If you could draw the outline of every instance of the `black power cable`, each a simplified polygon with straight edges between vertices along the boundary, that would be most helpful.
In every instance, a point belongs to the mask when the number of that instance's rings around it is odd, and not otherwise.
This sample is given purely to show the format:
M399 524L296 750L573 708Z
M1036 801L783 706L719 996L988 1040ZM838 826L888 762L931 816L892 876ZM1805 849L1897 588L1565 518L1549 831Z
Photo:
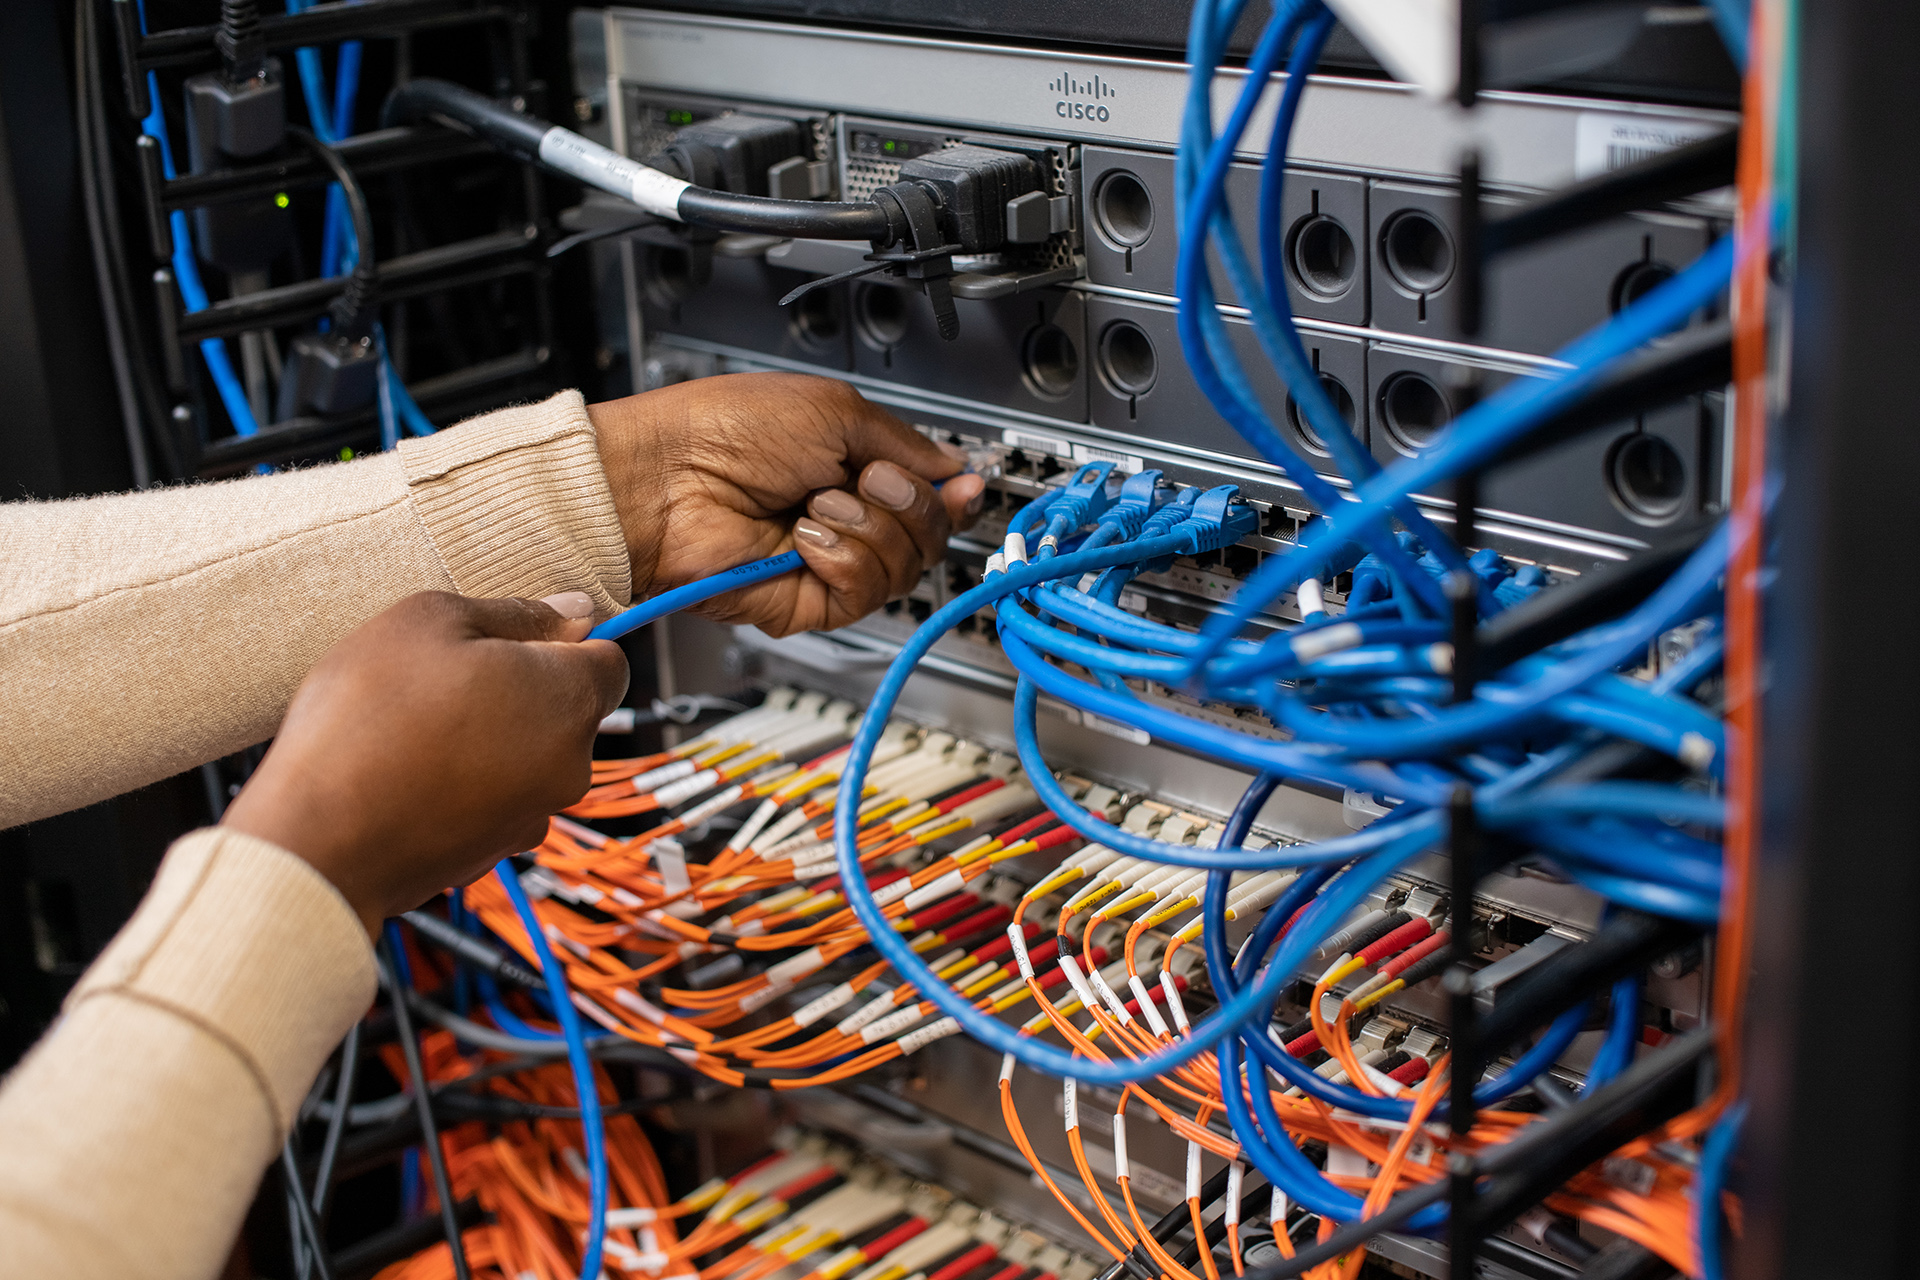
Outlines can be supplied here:
M359 341L371 332L374 307L374 232L370 211L363 188L336 148L323 142L307 129L289 125L286 130L288 137L311 152L329 171L344 193L356 242L356 262L346 287L329 308L335 332L347 341Z
M392 1007L409 1076L415 1084L414 1095L417 1115L432 1174L446 1240L450 1249L456 1280L470 1280L470 1274L444 1154L441 1144L428 1083L408 1006L406 985L399 980L400 971L390 940L384 936L380 942L382 976L390 992Z

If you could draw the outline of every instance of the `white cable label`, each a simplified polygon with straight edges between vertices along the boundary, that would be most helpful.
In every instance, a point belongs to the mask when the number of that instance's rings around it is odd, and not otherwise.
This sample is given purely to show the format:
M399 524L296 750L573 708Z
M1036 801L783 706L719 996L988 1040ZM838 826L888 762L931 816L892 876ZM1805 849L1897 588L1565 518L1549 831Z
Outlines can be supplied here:
M554 815L549 819L552 824L578 842L593 848L603 848L611 838L562 816Z
M1298 661L1309 662L1332 653L1341 651L1358 645L1364 637L1359 624L1342 622L1334 624L1297 635L1289 641L1289 647Z
M1202 1186L1201 1167L1201 1148L1197 1142L1189 1141L1187 1145L1186 1160L1186 1198L1194 1201L1199 1198Z
M670 808L696 796L719 780L719 771L715 769L706 769L682 779L659 787L652 794L661 808Z
M819 947L815 946L769 968L765 974L771 982L791 984L825 966L826 961Z
M1240 1204L1243 1194L1245 1164L1237 1159L1230 1162L1224 1215L1226 1224L1230 1226L1237 1225L1240 1221Z
M837 1024L835 1030L843 1035L852 1036L895 1005L895 992L888 991Z
M956 1018L946 1017L903 1036L898 1042L903 1056L910 1055L938 1040L958 1033L961 1028Z
M654 1024L664 1026L669 1015L662 1009L648 1001L629 988L616 987L611 990L615 1001L646 1019Z
M729 851L738 852L746 849L765 827L780 807L780 801L769 797L763 801L724 847Z
M1016 1060L1014 1054L1004 1052L999 1079L1002 1084L1010 1082L1015 1068Z
M1127 1011L1123 1002L1112 988L1099 970L1093 970L1088 976L1099 993L1102 1001L1123 1025L1131 1025L1133 1018Z
M964 889L966 882L964 874L959 868L944 874L933 881L906 895L905 903L909 914Z
M653 1223L657 1218L657 1209L642 1207L610 1208L605 1215L606 1224L609 1228L620 1229L636 1227Z
M1190 1025L1181 995L1172 974L1162 969L1160 976L1160 982L1175 1025L1181 1034L1190 1032Z
M864 1028L860 1034L864 1043L871 1044L899 1033L921 1021L925 1016L917 1005L906 1008L879 1020Z
M627 199L653 215L680 222L677 200L692 184L629 159L557 125L544 133L539 146L539 159L547 165L592 186Z
M1129 987L1135 998L1135 1002L1156 1036L1165 1037L1170 1035L1168 1027L1155 1005L1147 988L1138 975L1134 974L1129 977Z
M1097 1005L1098 1001L1083 975L1077 962L1073 956L1062 951L1059 957L1060 968L1066 973L1069 982L1084 1007L1091 1009Z
M914 891L910 876L902 876L902 878L872 892L876 905L883 907L899 899L907 896Z
M1009 568L1027 562L1028 554L1024 536L1017 532L1009 532L1006 536L1003 548L1006 563Z
M1034 971L1026 943L1023 926L1019 924L1008 924L1007 932L1022 978L1031 980L1034 976Z
M1070 1077L1063 1080L1063 1097L1062 1110L1064 1130L1070 1133L1078 1128L1077 1101L1077 1081Z
M689 829L693 828L738 802L745 787L739 783L727 788L697 805L678 819Z
M776 981L761 989L742 997L739 1002L742 1011L748 1013L754 1012L791 991L795 984L787 981Z
M837 1010L853 1000L855 993L850 984L843 982L826 993L805 1005L791 1015L792 1021L797 1028L808 1027L828 1014Z
M686 777L693 773L697 767L691 759L682 759L635 776L629 781L635 793L645 793L660 785Z
M660 837L647 846L660 877L663 889L670 897L686 893L691 887L684 847L677 841L669 837Z
M1113 1118L1113 1147L1116 1178L1130 1178L1130 1166L1128 1158L1125 1118L1124 1112L1116 1111Z

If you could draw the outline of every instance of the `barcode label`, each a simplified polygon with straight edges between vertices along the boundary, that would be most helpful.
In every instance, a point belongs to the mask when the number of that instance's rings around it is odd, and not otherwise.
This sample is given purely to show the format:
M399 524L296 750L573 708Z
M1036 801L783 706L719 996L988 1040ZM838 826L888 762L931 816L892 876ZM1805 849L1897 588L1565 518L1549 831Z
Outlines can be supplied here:
M1003 431L1003 442L1008 446L1027 452L1063 457L1071 456L1071 444L1063 439L1028 433L1009 428Z
M1699 121L1685 121L1622 113L1584 112L1577 117L1574 164L1575 178L1582 179L1613 171L1725 131L1728 125Z

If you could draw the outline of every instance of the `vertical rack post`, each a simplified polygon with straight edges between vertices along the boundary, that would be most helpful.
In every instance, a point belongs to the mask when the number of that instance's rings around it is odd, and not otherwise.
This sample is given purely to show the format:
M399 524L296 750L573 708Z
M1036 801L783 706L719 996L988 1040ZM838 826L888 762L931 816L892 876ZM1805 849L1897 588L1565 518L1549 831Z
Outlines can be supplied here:
M1474 1092L1481 1070L1473 976L1465 961L1472 953L1472 903L1479 872L1479 839L1472 787L1462 784L1455 788L1449 800L1449 864L1453 927L1450 948L1452 963L1442 979L1449 1001L1451 1067L1448 1126L1457 1140L1471 1133L1476 1116ZM1477 1165L1469 1153L1456 1149L1449 1162L1449 1243L1451 1280L1474 1280L1479 1237L1474 1210Z

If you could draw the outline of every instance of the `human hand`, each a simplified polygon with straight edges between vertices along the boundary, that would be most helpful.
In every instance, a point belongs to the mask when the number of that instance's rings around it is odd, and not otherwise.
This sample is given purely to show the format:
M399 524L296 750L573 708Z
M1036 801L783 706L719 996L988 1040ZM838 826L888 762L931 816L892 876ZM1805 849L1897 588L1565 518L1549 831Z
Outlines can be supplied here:
M264 761L224 815L222 825L271 841L308 861L335 885L374 935L385 918L415 907L442 889L474 880L503 856L534 847L545 835L548 815L578 799L589 786L591 751L599 720L616 706L629 680L624 654L611 641L585 641L594 602L581 591L545 600L477 599L432 591L409 596L334 644L303 682Z
M718 621L752 623L774 636L843 626L910 592L926 567L943 559L949 531L969 527L980 511L984 480L962 472L964 459L927 439L837 379L759 372L701 379L590 407L604 465L627 539L636 600L787 549L798 549L807 569L715 598L694 610Z

